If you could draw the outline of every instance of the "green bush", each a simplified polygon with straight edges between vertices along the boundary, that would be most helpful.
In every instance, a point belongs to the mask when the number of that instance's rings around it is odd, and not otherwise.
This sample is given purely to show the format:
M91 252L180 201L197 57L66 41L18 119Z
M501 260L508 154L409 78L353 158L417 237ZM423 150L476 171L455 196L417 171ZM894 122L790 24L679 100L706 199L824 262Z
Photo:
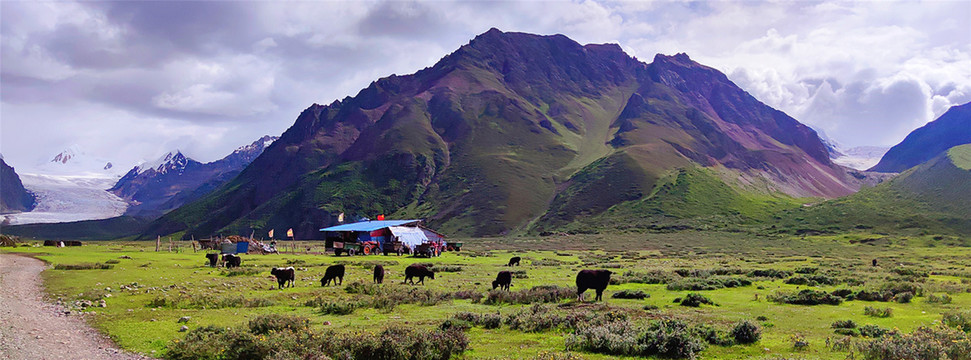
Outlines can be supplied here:
M55 270L90 270L95 269L99 270L112 269L113 265L108 264L96 263L81 263L79 264L56 264L54 267Z
M857 324L852 320L837 320L831 324L831 328L836 329L841 329L839 328L848 329L852 329L857 328Z
M321 314L330 315L347 315L353 313L357 306L356 304L352 303L324 302L318 309Z
M821 291L809 289L805 289L797 293L781 292L768 296L769 300L774 302L781 303L801 305L817 305L821 304L838 305L844 300L840 297Z
M865 306L864 310L864 314L868 316L884 318L891 317L893 313L893 308L877 308L869 306Z
M641 300L650 297L650 294L645 293L640 290L621 290L623 291L616 292L611 295L612 298L625 299L636 299Z
M823 285L833 285L839 282L837 280L825 275L817 275L803 276L795 276L785 280L785 284L798 285L816 286Z
M715 290L725 288L731 288L751 285L751 281L747 279L739 277L717 276L706 278L688 278L677 280L670 282L666 285L667 290L676 291L692 291Z
M942 323L947 326L952 328L971 333L971 311L967 310L960 311L957 310L946 312L942 315Z
M898 303L910 303L914 295L912 292L905 292L897 294L893 297L894 301Z
M761 277L774 278L779 279L788 277L794 274L790 271L773 269L761 269L757 270L753 270L748 273L747 276L752 277Z
M304 331L309 327L310 323L309 319L305 317L285 315L281 314L267 314L258 316L249 321L248 326L251 332L258 335L270 333L272 331L278 332L283 331Z
M680 306L699 307L703 304L716 305L716 304L706 297L702 295L694 293L688 293L680 302Z
M556 286L536 286L526 290L516 291L503 291L493 290L489 292L482 303L488 305L509 304L555 303L568 298L572 298L576 296L576 289L572 288Z
M678 359L693 358L705 348L705 342L692 333L686 324L677 320L668 320L653 323L645 329L634 325L627 321L608 322L591 326L585 326L581 327L567 339L567 349L611 355L648 357L655 356Z
M859 333L863 336L873 338L881 337L891 332L890 330L880 327L876 325L869 324L859 327Z
M965 332L942 326L932 328L922 327L909 334L899 334L892 336L884 336L860 345L860 352L864 360L900 360L923 359L943 359L966 360L971 359L971 340Z
M949 304L953 301L952 297L945 293L940 295L931 294L927 296L926 301L927 303L944 304Z
M735 324L730 333L731 337L739 344L748 344L758 342L761 337L761 329L756 323L746 320Z

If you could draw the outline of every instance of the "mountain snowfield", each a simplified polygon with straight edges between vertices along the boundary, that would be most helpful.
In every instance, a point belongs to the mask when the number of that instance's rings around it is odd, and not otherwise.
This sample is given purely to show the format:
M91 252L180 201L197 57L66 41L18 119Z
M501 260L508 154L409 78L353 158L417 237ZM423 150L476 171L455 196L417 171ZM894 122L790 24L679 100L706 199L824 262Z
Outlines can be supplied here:
M864 171L876 165L884 155L889 151L890 147L886 146L861 146L844 150L840 149L841 155L833 158L833 162L838 164L844 166L858 170Z
M36 195L37 205L33 211L14 214L4 215L4 222L11 224L51 223L103 219L122 215L128 206L126 202L117 196L106 191L124 174L126 166L118 166L109 161L86 154L78 145L72 145L65 150L51 157L50 161L31 168L24 168L19 174L25 188Z

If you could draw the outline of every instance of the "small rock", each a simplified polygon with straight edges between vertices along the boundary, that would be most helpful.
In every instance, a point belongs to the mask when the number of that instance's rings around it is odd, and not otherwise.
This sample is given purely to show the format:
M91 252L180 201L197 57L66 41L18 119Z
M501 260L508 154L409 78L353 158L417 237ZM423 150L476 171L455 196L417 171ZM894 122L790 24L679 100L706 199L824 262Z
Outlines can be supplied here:
M329 321L325 321L324 320L323 325L331 325L331 322Z
M149 320L152 322L156 322L158 320L153 318Z
M180 328L179 332L184 332L188 331L189 327L184 325Z
M178 321L178 323L186 323L192 318L189 316L182 316Z

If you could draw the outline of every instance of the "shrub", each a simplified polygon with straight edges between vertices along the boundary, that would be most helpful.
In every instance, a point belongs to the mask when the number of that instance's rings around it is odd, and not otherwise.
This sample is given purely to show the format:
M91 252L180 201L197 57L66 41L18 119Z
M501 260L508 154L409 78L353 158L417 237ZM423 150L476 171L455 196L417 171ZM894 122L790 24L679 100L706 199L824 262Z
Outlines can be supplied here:
M467 322L477 326L481 326L487 329L492 329L499 328L502 324L502 317L498 314L479 314L468 312L460 312L453 315L452 318L458 320Z
M111 260L107 260L103 263L108 264L119 264L120 262L120 260L114 259L109 259Z
M377 294L381 292L381 288L375 284L359 280L352 282L345 286L344 291L349 294L354 294L373 295Z
M784 270L772 269L760 269L758 270L753 270L748 273L747 276L752 277L761 277L774 278L779 279L788 277L792 275L792 272Z
M660 308L656 305L650 304L646 305L645 304L642 308L643 310L648 311L658 310Z
M708 278L690 278L678 280L670 282L666 286L667 290L676 291L683 291L685 290L694 291L713 290L725 288L731 288L751 285L751 281L747 279L738 277L715 276Z
M931 294L927 296L926 301L927 303L944 304L949 304L953 301L952 297L945 293L940 295Z
M260 274L261 270L257 268L248 268L240 267L238 268L234 268L222 271L221 274L228 277L241 276L248 276Z
M802 268L797 268L794 273L805 274L814 274L819 269L815 267L800 267Z
M527 279L528 277L526 270L513 270L515 271L510 271L512 278L519 279Z
M191 330L182 341L176 339L168 345L165 354L166 359L177 360L204 359L259 359L266 358L271 353L273 344L266 341L260 341L257 336L247 331L233 330L212 326L206 326Z
M735 340L736 343L743 344L748 344L758 342L761 337L761 330L758 325L750 321L746 320L735 324L730 333L731 337Z
M89 270L96 269L100 270L107 269L112 269L113 265L108 264L96 263L82 263L78 264L56 264L54 267L55 270Z
M286 330L289 331L301 331L305 330L309 327L310 323L309 319L304 317L284 315L282 314L267 314L258 316L249 321L248 326L251 332L258 335L270 333L272 331L278 332Z
M793 351L800 351L808 349L810 344L803 335L793 335L789 337L792 344Z
M891 270L891 272L895 273L902 276L919 277L928 277L929 273L926 271L909 268L896 268Z
M860 327L859 330L860 335L873 338L884 336L890 332L888 329L882 328L876 325L869 324Z
M785 284L798 285L816 286L821 285L834 285L838 281L825 275L812 275L810 276L795 276L785 280Z
M852 320L837 320L831 324L831 328L836 329L841 329L839 328L848 329L852 329L857 328L857 324Z
M462 291L457 291L452 294L452 299L468 299L475 303L479 303L484 296L481 292L473 290L460 290Z
M336 315L347 315L353 313L356 308L356 304L350 303L326 302L318 307L319 312L323 314Z
M892 316L893 312L893 308L877 308L869 306L865 306L864 310L864 314L868 316L884 318Z
M640 290L621 290L623 291L616 292L611 295L612 298L625 299L636 299L641 300L650 297L650 294L645 293Z
M797 293L781 292L768 296L769 300L774 302L781 303L801 305L817 305L821 304L838 305L844 300L840 297L821 291L809 289L805 289Z
M630 283L651 284L665 284L677 277L673 274L659 270L653 270L643 273L628 271L618 277L612 277L611 280L613 284L616 278L616 284Z
M681 300L680 305L683 306L695 307L699 307L703 304L716 305L716 304L706 297L702 295L694 293L689 293Z
M512 329L527 332L538 332L547 331L559 328L573 328L577 319L569 316L552 311L550 307L539 304L535 304L527 308L522 309L506 318L505 323Z
M576 297L576 289L556 286L536 286L527 290L515 291L503 291L493 290L489 292L483 301L483 304L490 305L495 305L504 303L511 304L551 303L558 302L563 299Z
M870 341L861 345L860 349L863 359L872 360L937 359L971 359L971 340L967 333L946 327L936 327L932 328L922 327L909 334L904 334L893 336L884 336Z
M647 329L640 328L627 321L606 322L602 324L581 327L567 339L567 349L612 355L640 356L642 357L655 356L680 359L685 358L693 358L705 348L705 343L690 331L686 324L676 319L652 323Z
M967 310L962 311L950 311L942 314L942 323L947 326L966 332L971 332L971 311Z
M893 297L894 301L898 303L910 303L914 295L912 292L905 292L897 294Z
M429 268L433 272L437 273L442 272L459 272L463 271L463 267L459 265L435 265Z

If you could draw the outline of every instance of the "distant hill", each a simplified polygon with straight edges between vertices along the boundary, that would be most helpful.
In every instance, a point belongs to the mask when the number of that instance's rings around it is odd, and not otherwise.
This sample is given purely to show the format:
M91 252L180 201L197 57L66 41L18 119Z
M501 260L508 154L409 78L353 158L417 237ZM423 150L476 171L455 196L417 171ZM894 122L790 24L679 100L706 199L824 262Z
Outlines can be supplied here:
M874 229L885 232L910 231L918 232L925 230L934 233L953 233L967 235L971 234L971 143L951 148L925 163L920 164L881 184L846 197L828 201L809 207L790 211L779 224L780 228L798 230L842 231L852 229Z
M881 158L880 162L868 170L879 172L901 172L919 164L923 163L943 153L949 148L963 144L971 143L971 103L952 107L937 119L913 131L899 144L893 147Z
M149 223L150 219L123 216L106 219L56 223L44 223L4 226L1 233L28 238L51 240L111 240L136 235Z
M760 215L762 210L748 211L757 203L804 196L833 197L851 194L858 188L857 181L832 162L817 133L780 111L770 108L733 84L723 73L692 61L686 54L658 55L650 65L626 55L617 44L581 45L562 35L544 36L491 29L430 67L413 74L379 79L353 97L305 109L290 128L234 179L197 201L182 206L157 220L142 235L147 238L182 231L192 237L294 228L298 238L316 238L320 227L335 223L337 214L421 218L447 234L481 236L552 231L594 219L617 207L632 209L620 216L638 218L641 204L675 217L705 215L714 203L719 214ZM707 199L682 190L696 180L716 197ZM669 196L692 208L679 208L660 201ZM715 204L722 197L731 198L729 204Z
M251 144L241 147L222 159L209 163L202 163L187 157L178 150L170 152L153 162L142 164L134 167L114 184L108 191L131 203L125 213L127 216L155 217L201 197L233 178L263 152L263 150L278 137L264 136Z
M0 156L0 214L4 214L29 211L34 208L36 201L35 197L24 188L20 178L13 167L9 166Z

